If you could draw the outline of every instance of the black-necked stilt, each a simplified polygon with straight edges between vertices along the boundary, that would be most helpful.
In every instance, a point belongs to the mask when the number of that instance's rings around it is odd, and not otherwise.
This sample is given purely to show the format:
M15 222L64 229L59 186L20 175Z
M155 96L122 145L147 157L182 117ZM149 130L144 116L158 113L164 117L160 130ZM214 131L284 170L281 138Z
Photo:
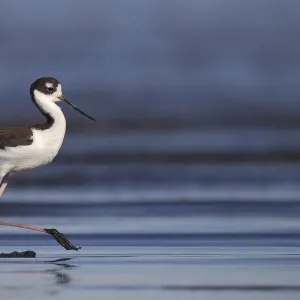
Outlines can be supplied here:
M44 165L49 164L57 154L62 144L64 138L66 127L66 121L64 115L59 106L55 103L62 100L83 115L93 120L94 119L79 109L64 97L62 93L62 87L57 79L50 77L44 77L36 80L30 87L30 93L32 100L37 107L46 119L46 123L25 127L14 127L0 128L0 197L1 197L8 183L8 179L12 173L28 170ZM0 225L12 226L32 230L49 233L64 247L69 250L71 249L76 250L80 249L69 242L66 237L55 229L48 229L7 222L0 222Z

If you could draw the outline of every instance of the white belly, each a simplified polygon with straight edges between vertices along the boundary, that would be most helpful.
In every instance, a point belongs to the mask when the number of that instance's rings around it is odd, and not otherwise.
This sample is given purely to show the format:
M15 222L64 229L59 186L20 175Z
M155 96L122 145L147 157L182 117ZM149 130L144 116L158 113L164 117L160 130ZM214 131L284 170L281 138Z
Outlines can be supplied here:
M17 172L32 169L44 165L49 164L54 159L58 152L62 144L64 137L65 132L64 128L60 127L58 131L55 127L47 130L33 130L33 144L26 146L10 147L6 147L5 150L0 150L0 178L9 172Z

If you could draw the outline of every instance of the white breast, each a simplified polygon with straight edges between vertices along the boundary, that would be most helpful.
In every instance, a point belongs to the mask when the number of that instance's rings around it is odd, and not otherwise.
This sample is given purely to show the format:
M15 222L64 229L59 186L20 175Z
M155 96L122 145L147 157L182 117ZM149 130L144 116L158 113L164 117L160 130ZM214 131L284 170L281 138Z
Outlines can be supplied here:
M54 122L53 126L46 130L41 130L33 129L33 141L32 145L28 146L23 146L21 150L23 154L23 158L19 158L19 165L15 166L14 171L18 171L31 169L40 166L48 164L54 159L58 152L62 144L64 137L66 128L65 121L63 126L58 126Z
M62 134L54 136L51 132L42 131L38 132L39 130L34 130L33 139L33 143L27 146L7 147L4 151L0 151L0 170L5 169L4 173L11 172L17 172L34 168L50 163L54 158L57 154L62 144L63 140Z
M66 121L61 109L57 105L53 103L55 106L55 117L53 125L48 129L42 130L32 129L33 135L32 137L33 141L32 145L12 147L7 147L3 150L0 150L0 177L10 172L17 172L25 170L28 170L50 163L57 154L62 144L66 129Z

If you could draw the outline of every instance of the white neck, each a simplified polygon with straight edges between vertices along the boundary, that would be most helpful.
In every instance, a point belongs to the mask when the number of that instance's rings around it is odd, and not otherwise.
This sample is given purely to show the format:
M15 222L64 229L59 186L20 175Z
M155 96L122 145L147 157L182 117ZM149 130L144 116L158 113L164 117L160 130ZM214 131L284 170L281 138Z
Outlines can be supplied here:
M36 90L35 92L34 90L34 99L33 99L38 108L47 119L47 123L52 123L51 126L52 127L60 128L61 131L64 132L66 127L66 120L63 113L60 108L56 103L52 101L53 97L50 95L46 95Z

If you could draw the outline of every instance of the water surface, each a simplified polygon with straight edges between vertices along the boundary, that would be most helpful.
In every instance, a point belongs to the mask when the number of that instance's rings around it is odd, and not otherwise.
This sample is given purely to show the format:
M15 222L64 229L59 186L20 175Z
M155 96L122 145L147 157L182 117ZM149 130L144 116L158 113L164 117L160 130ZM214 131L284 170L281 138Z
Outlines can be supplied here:
M85 297L93 297L109 299L201 299L281 299L286 296L290 299L298 299L300 290L299 279L299 265L300 261L298 251L292 248L274 247L264 249L253 247L236 248L228 247L223 248L205 247L87 247L79 253L63 253L54 247L36 247L39 254L36 259L1 259L0 284L0 298L19 299L81 299Z
M87 136L82 134L69 135L57 160L49 166L14 176L1 202L0 216L2 220L39 226L46 228L56 228L68 236L74 244L83 247L79 252L66 251L49 235L8 227L1 228L0 235L1 252L32 250L37 252L37 259L1 259L0 299L81 299L85 297L112 299L265 299L299 298L300 287L298 283L299 274L300 186L299 156L286 156L290 151L299 152L298 132L286 130L278 131L245 130L185 131L169 133L127 132L104 135L94 133ZM236 159L235 153L243 155ZM268 153L277 154L269 158Z

